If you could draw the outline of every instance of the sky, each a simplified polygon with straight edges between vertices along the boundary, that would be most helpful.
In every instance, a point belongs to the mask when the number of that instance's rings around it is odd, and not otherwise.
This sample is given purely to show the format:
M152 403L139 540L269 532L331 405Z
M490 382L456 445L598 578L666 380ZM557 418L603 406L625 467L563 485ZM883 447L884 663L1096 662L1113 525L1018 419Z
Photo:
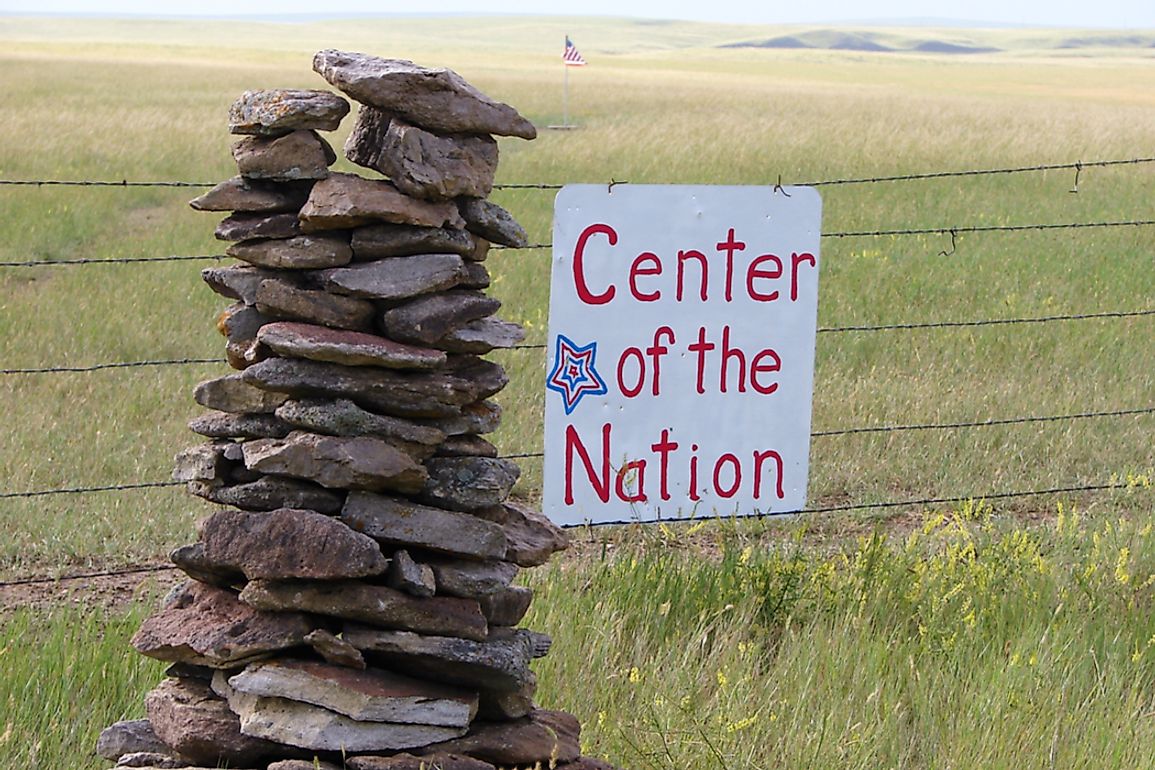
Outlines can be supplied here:
M418 8L423 13L507 13L545 15L589 15L747 23L788 23L920 19L951 20L1020 25L1147 29L1155 28L1155 0L807 0L803 2L776 0L579 0L564 5L537 0L323 0L109 0L0 0L0 13L20 13L212 16L317 14L322 8L325 15L387 14L413 14Z

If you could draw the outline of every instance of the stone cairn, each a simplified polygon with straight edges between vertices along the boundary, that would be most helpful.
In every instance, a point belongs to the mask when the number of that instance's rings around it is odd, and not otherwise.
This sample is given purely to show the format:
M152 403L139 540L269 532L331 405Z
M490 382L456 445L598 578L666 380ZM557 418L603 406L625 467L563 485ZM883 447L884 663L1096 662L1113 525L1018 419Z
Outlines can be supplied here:
M520 470L481 435L497 429L501 410L489 399L508 383L502 367L479 356L522 340L521 327L493 317L500 303L483 292L490 280L484 264L490 244L525 246L526 234L506 211L488 200L499 154L493 134L533 139L535 127L509 106L489 99L448 69L426 69L409 62L326 49L313 58L315 71L362 106L344 151L349 161L382 173L388 180L329 171L337 156L317 131L333 131L350 109L347 100L327 90L246 91L229 110L230 133L245 135L232 149L240 174L192 201L193 209L229 213L215 231L241 265L206 269L202 277L215 292L235 301L219 318L233 374L198 384L194 399L211 411L191 421L191 430L212 440L179 453L174 474L192 493L224 507L200 523L197 542L177 549L170 558L188 577L131 640L139 653L172 663L166 679L145 697L148 719L117 723L102 732L97 752L121 766L385 770L490 770L502 766L595 770L609 765L580 756L578 721L571 714L535 708L532 659L548 653L548 636L516 627L528 610L533 592L511 583L521 568L537 566L568 544L564 533L539 513L507 500Z

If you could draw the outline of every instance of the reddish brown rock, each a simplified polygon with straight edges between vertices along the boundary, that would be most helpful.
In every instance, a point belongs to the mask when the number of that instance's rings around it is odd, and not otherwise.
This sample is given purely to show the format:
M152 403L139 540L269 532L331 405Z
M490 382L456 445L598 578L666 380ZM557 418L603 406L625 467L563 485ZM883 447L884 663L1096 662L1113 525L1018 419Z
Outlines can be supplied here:
M264 182L237 176L217 185L189 203L192 208L199 211L228 211L262 213L297 212L306 201L312 185L311 181L291 183Z
M231 106L229 112L229 132L235 134L253 134L269 136L278 136L295 130L308 129L331 131L336 129L351 107L346 100L331 92L319 90L276 89L245 91Z
M246 178L280 181L312 180L323 179L330 174L328 167L335 162L336 156L329 144L312 131L303 130L272 138L252 136L242 139L233 145L233 155L241 175Z
M442 292L420 297L388 310L382 314L381 321L382 327L391 338L403 342L428 345L435 342L468 323L489 316L502 306L499 300L474 291L455 290Z
M254 471L305 479L332 489L353 489L375 491L395 491L411 495L422 487L428 475L420 463L387 442L371 437L335 437L295 431L283 439L256 439L243 444L245 467Z
M259 267L294 270L338 267L349 263L352 258L352 250L345 238L337 236L300 235L292 238L245 241L234 244L226 250L227 254Z
M257 609L281 612L288 611L310 612L357 621L384 628L398 629L478 641L487 638L488 626L476 601L446 597L419 599L386 587L351 581L331 581L321 582L256 580L249 583L240 595L242 601Z
M476 723L465 737L429 747L421 752L447 752L464 754L499 764L531 765L535 763L572 762L580 757L580 725L573 715L559 711L534 710L527 717L513 722Z
M452 288L461 282L466 277L466 264L458 254L424 254L411 256L386 258L377 261L324 271L318 276L322 286L335 293L367 298L389 300L401 300Z
M229 708L227 703L213 694L206 684L190 679L166 679L145 697L145 703L149 720L158 736L163 742L183 756L195 762L214 767L223 766L244 766L278 753L279 747L275 744L241 734L239 718Z
M278 651L301 645L305 637L314 627L309 618L297 613L270 613L260 612L243 603L230 591L190 581L175 593L163 609L144 621L131 643L141 654L164 661L188 663L215 668L236 667Z
M434 227L450 226L460 228L465 225L453 202L430 202L407 196L387 181L363 178L352 174L333 173L313 186L308 199L299 214L303 229L307 231L342 229L378 222Z
M385 572L388 562L376 542L328 516L306 510L280 509L268 513L226 510L218 511L199 525L199 540L203 548L203 558L216 567L243 573L247 579L339 579L367 577Z
M444 353L361 332L336 330L321 326L289 322L280 322L264 325L256 336L260 342L282 356L324 361L349 366L374 366L399 369L431 369L439 367L447 361Z

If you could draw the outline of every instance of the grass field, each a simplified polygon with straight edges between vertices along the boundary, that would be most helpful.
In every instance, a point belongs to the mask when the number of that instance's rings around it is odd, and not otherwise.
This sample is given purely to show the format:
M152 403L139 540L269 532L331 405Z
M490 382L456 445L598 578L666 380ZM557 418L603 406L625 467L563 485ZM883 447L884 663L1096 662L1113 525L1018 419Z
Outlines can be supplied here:
M776 523L712 524L695 531L583 532L583 554L530 578L539 593L531 623L558 638L540 670L543 702L572 709L586 724L590 750L629 767L1148 767L1152 691L1150 599L1153 441L1151 415L818 438L812 444L810 498L812 507L1124 482L1111 493L1014 498L975 513L975 506L919 506ZM702 25L490 18L290 24L0 20L0 178L218 181L232 175L225 110L245 88L325 86L309 67L315 49L342 47L452 67L541 126L561 121L560 39L568 31L592 64L571 74L570 114L582 129L502 142L501 182L791 183L911 173L1155 156L1155 56L1143 46L1058 48L1073 32L923 30L920 37L1003 50L968 56L718 47L800 31ZM1155 390L1152 316L1025 325L820 334L813 429L982 420L1152 407ZM951 255L951 236L824 239L819 325L829 327L1155 310L1152 227L959 235ZM195 382L224 372L214 364L0 377L0 492L167 480L173 453L198 439L186 430ZM0 369L222 355L212 322L224 303L199 282L197 261L155 264L0 268ZM136 619L64 609L5 614L0 629L0 754L19 764L99 766L85 756L98 729L120 713L136 713L155 669L126 652ZM1104 167L1070 171L824 187L824 232L1150 219L1155 166ZM217 254L213 218L187 209L191 189L0 187L0 262ZM0 577L158 560L188 537L204 505L172 489L0 499ZM504 315L545 339L548 251L496 254L489 264ZM500 357L513 376L498 444L507 453L541 450L541 355L525 350ZM549 238L552 193L532 190L496 193L540 244ZM527 460L520 495L537 495L541 469ZM86 688L27 688L26 682L91 681ZM912 45L911 31L884 31L891 47ZM604 680L584 678L588 659L604 659Z

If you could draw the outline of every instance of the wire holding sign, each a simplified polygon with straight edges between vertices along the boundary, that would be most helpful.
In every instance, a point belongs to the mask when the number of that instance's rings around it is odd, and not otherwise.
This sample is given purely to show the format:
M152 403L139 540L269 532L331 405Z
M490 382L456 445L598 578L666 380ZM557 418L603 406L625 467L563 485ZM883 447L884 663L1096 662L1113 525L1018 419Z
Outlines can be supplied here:
M805 507L816 325L821 199L812 188L790 188L790 196L774 195L771 187L630 185L610 191L599 185L573 185L561 190L555 204L547 383L544 506L551 519L562 524L795 511Z

